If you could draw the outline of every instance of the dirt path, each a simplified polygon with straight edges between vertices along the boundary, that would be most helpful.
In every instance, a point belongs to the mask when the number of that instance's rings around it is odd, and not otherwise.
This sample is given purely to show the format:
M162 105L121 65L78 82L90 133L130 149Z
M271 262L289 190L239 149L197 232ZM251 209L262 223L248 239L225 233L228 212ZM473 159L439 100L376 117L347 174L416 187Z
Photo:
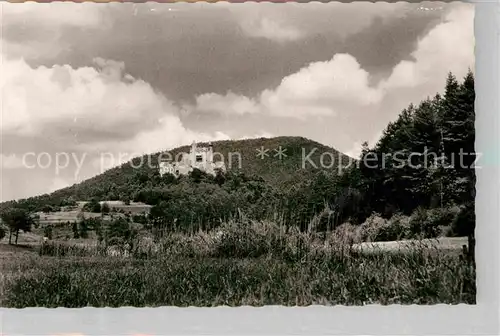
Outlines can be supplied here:
M431 239L415 240L403 240L399 241L379 242L373 242L371 243L367 242L353 245L353 248L361 250L374 250L387 251L402 250L409 249L422 246L429 248L435 248L447 250L461 250L463 245L468 245L468 241L467 237L444 237L442 238Z

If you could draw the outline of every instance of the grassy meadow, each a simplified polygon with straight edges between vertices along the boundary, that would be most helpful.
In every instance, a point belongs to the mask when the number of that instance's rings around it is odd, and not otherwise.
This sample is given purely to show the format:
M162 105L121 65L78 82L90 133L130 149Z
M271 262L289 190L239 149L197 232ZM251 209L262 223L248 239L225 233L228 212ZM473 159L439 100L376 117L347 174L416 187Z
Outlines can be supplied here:
M321 236L282 228L270 222L251 222L246 224L228 223L216 232L203 232L169 235L156 242L145 237L137 240L137 244L112 250L94 243L50 241L44 243L13 246L0 243L0 306L21 308L34 306L59 307L179 306L302 305L320 304L327 305L475 303L475 268L464 257L459 249L443 249L438 246L415 242L412 248L380 250L373 246L368 252L345 240L346 235Z

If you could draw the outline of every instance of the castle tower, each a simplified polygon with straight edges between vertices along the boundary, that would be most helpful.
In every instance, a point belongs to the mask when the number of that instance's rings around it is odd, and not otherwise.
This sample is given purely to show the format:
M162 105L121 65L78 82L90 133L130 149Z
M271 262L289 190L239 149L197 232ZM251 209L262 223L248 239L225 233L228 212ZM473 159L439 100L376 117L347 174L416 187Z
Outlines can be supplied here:
M208 164L212 164L213 162L213 147L211 142L210 141L208 145L207 162Z
M196 150L197 148L196 143L194 140L192 143L190 154L190 163L191 165L195 163L196 161Z

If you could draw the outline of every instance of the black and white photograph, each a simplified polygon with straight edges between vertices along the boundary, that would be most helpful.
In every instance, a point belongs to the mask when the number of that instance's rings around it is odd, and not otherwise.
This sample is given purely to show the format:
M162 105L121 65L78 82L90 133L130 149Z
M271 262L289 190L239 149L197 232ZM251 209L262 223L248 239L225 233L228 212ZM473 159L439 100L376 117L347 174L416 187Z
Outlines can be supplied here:
M0 308L161 307L328 306L476 304L476 173L483 163L481 153L476 150L474 5L462 2L332 3L107 3L0 3L0 160Z

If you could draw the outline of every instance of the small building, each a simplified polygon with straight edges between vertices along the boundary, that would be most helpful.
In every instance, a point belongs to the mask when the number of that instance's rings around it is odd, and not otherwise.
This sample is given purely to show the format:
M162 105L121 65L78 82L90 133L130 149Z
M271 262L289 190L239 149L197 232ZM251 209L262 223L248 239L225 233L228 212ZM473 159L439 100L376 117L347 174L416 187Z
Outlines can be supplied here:
M216 175L217 171L223 171L227 170L223 161L214 161L213 147L210 143L208 147L198 147L194 141L189 153L182 153L180 161L176 162L171 162L165 161L159 162L159 170L161 177L165 174L169 173L175 176L186 175L190 173L195 168L208 174Z
M152 206L141 202L130 202L126 204L122 201L111 201L107 200L109 201L101 201L99 202L101 206L105 203L108 205L111 210L119 211L121 210L125 213L137 214L144 213L149 214L150 210Z

